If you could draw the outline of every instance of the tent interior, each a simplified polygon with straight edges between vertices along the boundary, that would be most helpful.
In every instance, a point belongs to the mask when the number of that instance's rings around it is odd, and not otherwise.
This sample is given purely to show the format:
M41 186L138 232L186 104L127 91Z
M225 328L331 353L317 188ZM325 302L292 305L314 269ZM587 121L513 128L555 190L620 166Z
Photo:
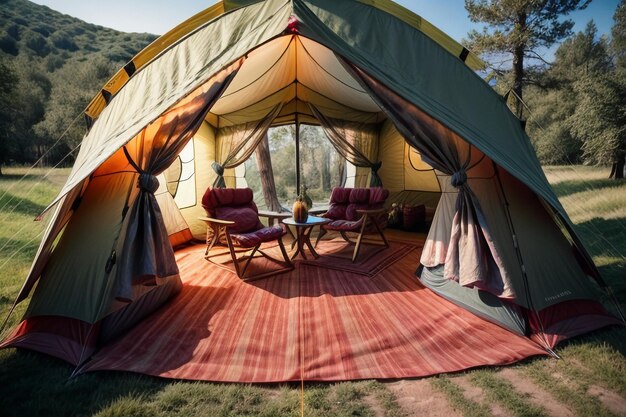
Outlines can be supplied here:
M22 294L33 293L24 320L0 346L24 347L45 352L88 370L117 369L175 378L251 382L415 377L485 365L504 364L549 351L558 341L616 322L595 299L599 291L582 248L553 207L519 179L443 123L379 85L379 96L373 98L367 73L343 61L333 50L295 31L288 31L252 48L165 111L111 155L105 155L88 177L71 185L55 207L55 215ZM200 218L206 215L201 203L204 192L222 180L230 188L247 187L245 164L273 127L288 126L319 126L345 163L344 187L369 187L376 175L390 194L386 204L426 205L432 214L430 228L418 233L386 231L393 244L384 252L372 252L360 267L329 267L299 261L295 270L261 281L243 282L230 270L204 260L206 225ZM168 163L158 167L160 183L155 193L169 242L176 250L176 268L169 274L144 274L146 279L121 282L110 278L127 268L131 258L140 259L145 248L133 247L132 239L119 239L131 233L134 201L143 199L137 176L158 153ZM465 179L432 167L438 165L412 145L419 137L407 138L380 99L385 94L408 109L427 136L446 143L462 163ZM455 219L466 182L480 206L480 235L470 237L478 242L480 265L465 266L467 253L449 254L457 226L473 227L471 212L469 225ZM152 254L159 260L163 249L155 245ZM304 183L297 168L296 190ZM255 197L262 206L263 193L255 190ZM214 100L203 99L220 88ZM322 241L321 252L334 240ZM83 169L79 158L73 172ZM141 226L132 233L147 233Z

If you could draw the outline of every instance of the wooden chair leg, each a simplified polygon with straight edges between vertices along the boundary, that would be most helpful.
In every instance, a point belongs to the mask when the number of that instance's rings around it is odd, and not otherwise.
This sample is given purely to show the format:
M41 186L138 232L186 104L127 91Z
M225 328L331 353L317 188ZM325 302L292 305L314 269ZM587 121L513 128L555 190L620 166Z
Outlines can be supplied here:
M320 227L319 230L319 232L315 242L314 247L316 248L319 242L322 238L327 232L323 227Z
M259 243L253 248L251 253L246 260L245 264L241 272L241 274L240 278L244 279L245 273L252 260L253 259L256 252L259 248L261 244Z
M286 250L286 249L282 240L282 236L278 238L278 241L281 252L286 264L287 264L292 267L293 267L293 265Z
M357 238L352 260L353 264L355 262L358 256L361 245L361 243L367 222L368 218L366 213L361 227L360 232Z
M230 235L230 234L227 230L226 233L226 237L229 250L233 262L235 267L236 273L238 277L243 278L241 273L240 271L239 264Z
M378 223L379 222L374 219L372 219L372 224L373 222L374 226L378 233L381 237L385 247L389 247L389 244L387 239L383 232L383 231Z
M212 227L207 227L207 237L206 235L207 248L205 252L205 257L207 256L209 252L217 242L219 238L219 236L221 232L219 227L215 227L211 226ZM210 231L212 231L212 235L210 239L209 240Z

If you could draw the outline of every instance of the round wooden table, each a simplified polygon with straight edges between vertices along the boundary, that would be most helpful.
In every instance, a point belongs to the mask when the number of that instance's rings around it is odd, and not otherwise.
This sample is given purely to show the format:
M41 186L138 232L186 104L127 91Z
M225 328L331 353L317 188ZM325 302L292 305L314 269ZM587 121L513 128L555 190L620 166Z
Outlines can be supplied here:
M330 219L313 216L309 215L306 222L298 222L292 217L283 220L283 223L288 226L294 226L296 230L295 239L296 237L296 249L291 256L292 260L299 255L306 260L305 248L307 247L311 253L316 259L320 256L315 250L310 240L310 236L312 231L315 226L320 226L330 222Z

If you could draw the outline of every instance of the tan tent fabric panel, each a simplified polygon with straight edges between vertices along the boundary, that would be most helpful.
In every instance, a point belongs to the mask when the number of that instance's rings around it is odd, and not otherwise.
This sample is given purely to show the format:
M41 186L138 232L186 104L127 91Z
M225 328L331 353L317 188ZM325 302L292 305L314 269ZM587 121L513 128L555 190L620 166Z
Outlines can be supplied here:
M422 191L439 193L440 189L438 181L433 169L427 164L421 161L419 154L408 145L404 139L390 121L385 121L381 130L379 157L382 163L379 173L384 185L390 192L411 191Z
M165 176L162 174L157 177L160 183L159 188L155 193L155 197L158 203L164 221L168 236L172 235L189 228L167 187Z
M404 152L405 140L398 132L390 121L386 120L381 128L379 148L379 159L382 163L379 174L385 188L392 192L399 192L405 190L404 181L404 164L398 162L404 160Z
M434 170L427 163L423 162L420 153L405 142L403 151L404 151L403 159L404 163L404 179L405 189L415 191L440 192L440 186L437 180Z
M216 177L215 173L211 167L209 162L215 160L215 131L206 121L197 132L194 137L194 148L196 164L196 205L192 207L182 209L181 212L191 230L193 237L197 239L204 240L206 236L206 223L197 219L206 215L206 211L202 208L201 201L202 197L207 188L212 184Z
M369 118L381 112L378 107L341 65L333 52L321 45L299 36L292 35L278 38L248 54L246 61L233 82L210 112L224 118L226 123L218 122L218 127L250 121L244 117L258 118L259 114L281 102L284 103L297 98L305 102L313 102L330 117L343 118L347 110L347 120ZM354 116L363 111L365 116Z

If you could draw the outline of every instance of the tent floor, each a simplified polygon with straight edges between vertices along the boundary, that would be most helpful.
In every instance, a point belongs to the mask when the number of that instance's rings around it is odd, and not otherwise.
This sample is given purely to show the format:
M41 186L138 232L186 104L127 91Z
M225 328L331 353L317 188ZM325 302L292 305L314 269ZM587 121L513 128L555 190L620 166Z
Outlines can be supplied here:
M97 353L83 370L114 370L129 371L169 378L212 381L261 383L305 380L328 381L419 377L480 366L509 364L533 355L546 354L537 344L481 319L449 302L422 286L414 275L425 235L392 232L389 237L397 244L401 240L415 243L407 254L387 266L373 277L352 272L299 262L293 271L258 281L243 282L232 272L204 260L204 245L196 245L176 252L184 286L180 294L125 335Z

